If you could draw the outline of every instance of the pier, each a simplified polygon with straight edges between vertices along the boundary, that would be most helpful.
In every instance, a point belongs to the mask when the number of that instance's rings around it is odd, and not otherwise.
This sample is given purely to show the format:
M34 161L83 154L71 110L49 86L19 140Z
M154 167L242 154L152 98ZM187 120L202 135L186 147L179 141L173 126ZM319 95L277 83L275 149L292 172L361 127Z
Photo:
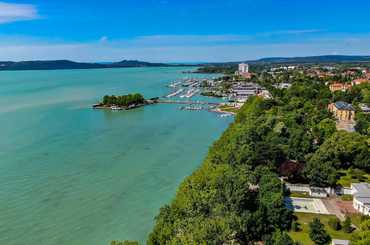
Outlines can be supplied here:
M158 100L157 103L166 104L176 104L193 105L205 105L214 106L218 106L224 103L208 102L204 101L200 101L182 100Z

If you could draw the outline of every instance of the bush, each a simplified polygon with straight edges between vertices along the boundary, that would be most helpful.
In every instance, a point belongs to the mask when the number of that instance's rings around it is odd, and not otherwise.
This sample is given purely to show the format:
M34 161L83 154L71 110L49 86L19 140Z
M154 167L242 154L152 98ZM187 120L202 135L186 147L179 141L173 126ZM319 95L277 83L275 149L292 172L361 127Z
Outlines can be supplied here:
M292 223L292 230L296 232L300 231L301 230L300 223L295 221Z
M343 229L343 231L347 233L351 233L353 230L351 224L351 218L347 216L345 219L345 220L342 225Z
M124 242L118 241L113 241L112 240L111 245L138 245L140 244L136 241L122 241Z
M272 237L271 242L267 242L266 244L277 245L294 245L294 241L292 239L286 232L282 232L279 230L275 232Z
M309 236L310 238L315 244L320 245L325 245L330 243L331 242L331 238L329 234L326 231L323 224L322 224L318 218L314 218L314 220L313 221L309 223Z
M337 231L341 229L341 225L340 220L336 217L332 217L334 218L330 218L328 222L328 225L333 229Z

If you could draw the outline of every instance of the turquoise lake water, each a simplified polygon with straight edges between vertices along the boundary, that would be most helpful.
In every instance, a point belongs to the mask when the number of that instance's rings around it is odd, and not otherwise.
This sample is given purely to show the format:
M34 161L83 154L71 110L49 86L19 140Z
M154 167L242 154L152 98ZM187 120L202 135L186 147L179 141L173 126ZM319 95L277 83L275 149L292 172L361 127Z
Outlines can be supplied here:
M173 199L177 188L181 181L200 165L210 146L221 134L233 118L220 118L215 114L204 111L180 111L177 105L155 105L131 111L115 111L92 110L90 106L106 94L122 94L140 91L146 97L154 97L166 94L170 91L165 85L177 78L189 77L182 72L189 68L131 68L125 69L43 71L0 72L0 244L13 245L27 244L48 245L109 245L111 240L133 240L146 241L160 207Z

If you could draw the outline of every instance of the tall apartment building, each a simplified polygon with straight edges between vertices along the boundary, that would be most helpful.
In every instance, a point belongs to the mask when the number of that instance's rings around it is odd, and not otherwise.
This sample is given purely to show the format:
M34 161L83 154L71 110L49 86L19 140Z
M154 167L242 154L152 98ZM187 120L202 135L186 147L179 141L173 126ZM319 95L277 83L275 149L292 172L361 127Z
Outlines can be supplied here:
M244 63L240 64L239 65L239 69L238 69L240 74L247 73L249 73L249 65Z

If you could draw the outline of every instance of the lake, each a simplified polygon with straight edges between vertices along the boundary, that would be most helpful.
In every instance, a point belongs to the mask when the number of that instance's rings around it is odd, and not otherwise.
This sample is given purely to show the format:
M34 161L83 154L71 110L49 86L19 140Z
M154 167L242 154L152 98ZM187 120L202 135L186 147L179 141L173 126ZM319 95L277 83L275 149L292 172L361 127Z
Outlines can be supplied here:
M138 240L144 243L154 224L154 218L159 212L159 208L173 199L178 185L200 165L212 143L218 138L231 122L233 118L220 118L216 114L205 111L179 111L179 105L155 105L128 111L94 110L90 107L106 94L120 95L135 92L141 93L147 98L165 95L171 91L165 86L177 78L192 77L206 77L206 75L182 73L190 68L174 67L172 68L143 68L80 70L34 71L0 72L0 244L13 245L27 244L50 245L108 245L113 240Z

